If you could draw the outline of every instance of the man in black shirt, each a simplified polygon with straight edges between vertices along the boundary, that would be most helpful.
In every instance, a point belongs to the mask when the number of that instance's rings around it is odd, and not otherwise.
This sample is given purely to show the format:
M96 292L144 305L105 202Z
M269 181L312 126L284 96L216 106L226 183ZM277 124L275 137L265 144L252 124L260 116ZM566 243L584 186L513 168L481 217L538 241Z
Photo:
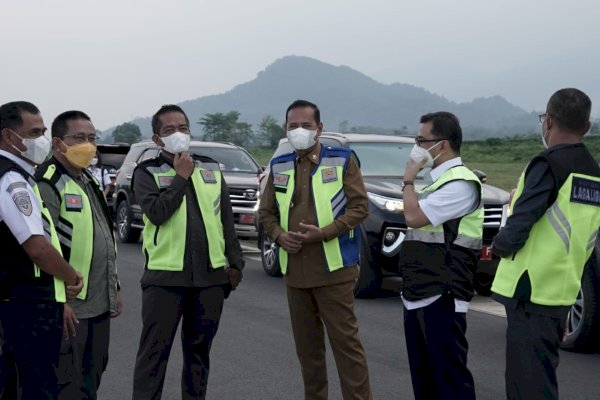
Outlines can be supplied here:
M209 352L219 324L224 299L241 281L244 263L240 246L235 234L232 209L227 188L216 161L206 157L194 157L187 152L190 140L189 120L181 108L173 104L161 108L152 118L153 141L163 148L159 157L141 163L134 172L132 187L143 211L145 225L143 234L146 263L141 283L143 292L142 307L143 326L134 374L133 400L160 399L162 392L169 353L180 320L183 316L182 336L183 358L182 399L205 399L209 368Z

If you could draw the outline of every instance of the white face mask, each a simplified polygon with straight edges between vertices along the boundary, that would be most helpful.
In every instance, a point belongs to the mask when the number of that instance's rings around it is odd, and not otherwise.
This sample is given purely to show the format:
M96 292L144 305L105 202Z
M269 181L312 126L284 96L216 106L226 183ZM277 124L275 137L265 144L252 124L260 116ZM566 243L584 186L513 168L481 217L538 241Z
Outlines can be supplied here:
M91 162L91 166L96 166L98 162L98 159L94 157Z
M26 151L20 151L17 147L13 145L14 148L20 152L21 156L29 160L35 164L38 165L44 162L51 149L51 142L43 135L39 137L34 139L30 138L23 138L14 131L12 130L10 131L20 138L21 138L23 145L26 146Z
M439 145L442 142L440 141L428 149L423 148L415 144L412 149L410 153L410 159L418 163L424 158L428 159L422 167L423 168L432 167L434 161L442 154L440 153L437 157L433 158L429 150Z
M188 150L190 143L191 139L190 135L180 132L176 132L168 136L160 137L164 144L164 150L168 152L173 154L177 154Z
M545 133L542 127L541 139L542 137L542 142L544 146L544 148L548 149L548 145L545 135Z
M304 150L309 148L316 143L315 138L318 130L308 130L300 127L292 130L287 131L287 136L290 143L294 149L299 150Z

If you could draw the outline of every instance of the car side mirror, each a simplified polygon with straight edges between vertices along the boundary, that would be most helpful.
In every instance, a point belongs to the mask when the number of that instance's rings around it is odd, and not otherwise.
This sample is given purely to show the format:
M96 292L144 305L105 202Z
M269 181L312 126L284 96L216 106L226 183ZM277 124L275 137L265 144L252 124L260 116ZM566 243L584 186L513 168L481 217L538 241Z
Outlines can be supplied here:
M485 183L487 179L487 176L483 171L479 170L473 170L472 172L475 174L480 181L481 183Z

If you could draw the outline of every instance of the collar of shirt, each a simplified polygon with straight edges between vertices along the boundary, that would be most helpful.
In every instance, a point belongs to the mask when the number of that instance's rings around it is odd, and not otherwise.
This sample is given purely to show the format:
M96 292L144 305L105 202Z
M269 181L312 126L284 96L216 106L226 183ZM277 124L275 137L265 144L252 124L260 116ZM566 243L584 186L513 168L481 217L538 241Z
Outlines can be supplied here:
M445 172L449 169L456 166L461 165L462 165L462 161L461 157L456 157L449 160L448 160L434 168L430 171L431 176L433 181L435 181Z
M1 155L15 162L16 163L27 172L31 175L33 176L34 172L34 166L28 162L17 156L4 150L0 150L0 155Z
M302 159L306 159L310 160L313 164L318 165L320 161L321 144L317 142L317 143L311 151L305 155L301 157L296 150L297 157L296 160L298 161Z

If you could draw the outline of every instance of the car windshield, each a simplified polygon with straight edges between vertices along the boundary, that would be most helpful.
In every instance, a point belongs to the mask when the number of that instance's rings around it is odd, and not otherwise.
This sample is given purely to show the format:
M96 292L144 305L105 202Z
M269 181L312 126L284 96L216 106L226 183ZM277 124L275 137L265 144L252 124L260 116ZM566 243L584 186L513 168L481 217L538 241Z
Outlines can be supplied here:
M380 177L403 177L405 165L409 157L413 144L409 143L387 142L355 142L350 144L351 149L355 151L360 161L361 167L361 172L363 176Z
M222 171L229 172L243 172L256 174L262 170L258 164L243 150L236 148L214 147L195 147L193 145L190 149L190 153L212 158L218 162Z

